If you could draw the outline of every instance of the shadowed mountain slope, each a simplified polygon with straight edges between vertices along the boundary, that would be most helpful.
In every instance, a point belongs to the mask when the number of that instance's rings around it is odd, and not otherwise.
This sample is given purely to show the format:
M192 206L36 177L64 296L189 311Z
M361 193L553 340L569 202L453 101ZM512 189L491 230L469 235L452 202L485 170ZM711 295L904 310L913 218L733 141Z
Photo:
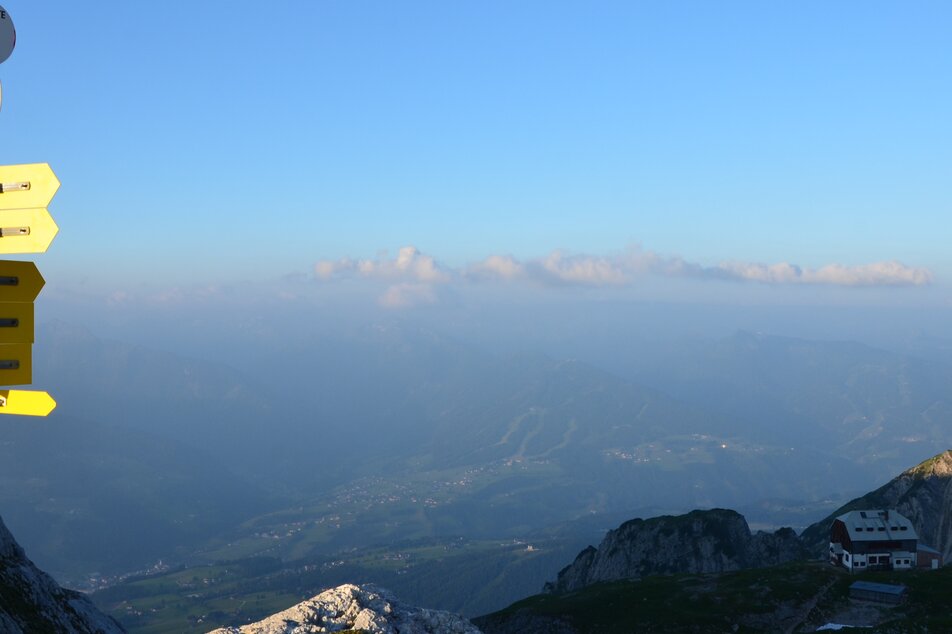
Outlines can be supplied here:
M119 634L125 631L116 621L100 612L85 595L61 588L50 576L35 567L0 519L0 630L5 634Z
M582 551L572 564L560 571L555 582L546 585L546 591L569 592L600 582L639 578L657 574L720 572L776 565L801 558L804 552L793 529L786 528L770 533L761 532L752 535L745 519L735 511L723 509L693 511L685 515L656 517L645 520L633 519L608 532L598 549L590 547Z

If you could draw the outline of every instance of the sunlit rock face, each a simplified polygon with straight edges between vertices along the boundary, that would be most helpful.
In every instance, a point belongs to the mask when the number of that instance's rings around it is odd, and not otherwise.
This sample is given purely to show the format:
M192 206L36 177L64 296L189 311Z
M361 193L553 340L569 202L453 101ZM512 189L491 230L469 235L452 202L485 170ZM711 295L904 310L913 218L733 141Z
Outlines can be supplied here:
M216 629L209 634L311 634L355 630L372 634L481 634L479 630L468 621L460 616L452 613L407 606L399 601L387 591L370 585L362 586L347 584L326 591L308 600L258 622L242 626Z
M35 634L43 632L62 634L117 634L125 631L113 618L100 612L83 594L62 588L48 575L35 567L0 519L0 632L7 634Z
M947 450L903 472L878 489L851 501L823 520L807 528L802 535L804 541L813 552L819 555L825 554L829 544L829 531L834 518L848 511L859 509L893 509L911 520L921 543L939 550L945 562L952 562L952 450Z

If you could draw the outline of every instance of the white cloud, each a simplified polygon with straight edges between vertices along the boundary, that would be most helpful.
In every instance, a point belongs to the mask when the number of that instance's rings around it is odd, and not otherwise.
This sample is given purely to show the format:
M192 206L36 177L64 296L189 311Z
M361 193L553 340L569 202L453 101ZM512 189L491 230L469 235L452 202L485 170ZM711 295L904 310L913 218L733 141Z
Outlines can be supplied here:
M467 268L465 273L466 277L473 279L493 279L512 280L521 278L526 275L525 267L511 256L505 255L492 255L482 261Z
M566 253L558 249L543 257L520 261L511 255L492 255L474 264L456 269L441 265L431 256L422 253L415 246L405 246L393 258L383 254L374 259L355 260L348 258L318 261L314 268L315 277L322 280L352 277L392 282L379 299L380 305L395 308L439 303L441 295L437 289L452 282L508 282L527 281L544 285L571 285L595 287L627 287L646 277L690 278L700 280L731 280L772 285L823 285L848 287L895 286L922 286L932 283L932 273L927 269L908 266L894 260L854 266L830 264L817 268L808 268L785 262L771 264L731 261L712 266L704 266L677 256L666 256L634 245L620 254L605 256Z
M800 267L786 263L781 263L770 265L758 263L736 262L725 262L710 270L717 272L722 272L724 278L759 282L771 284L782 284L803 282L803 272Z
M907 266L897 261L888 261L855 266L832 264L816 269L804 268L787 263L769 265L754 263L725 263L716 267L725 273L727 277L773 284L811 284L845 286L923 286L932 283L932 273L927 269Z
M710 277L709 273L704 270L699 264L688 262L679 256L664 256L655 252L642 249L639 245L633 245L623 255L616 257L622 266L632 274L645 274L672 277Z
M354 260L347 258L336 260L320 260L315 265L315 275L321 279L329 279L355 273L361 277L383 279L402 279L433 283L449 282L450 274L445 270L430 256L422 254L415 246L407 246L400 249L396 258L390 258L384 254L375 259Z
M347 258L337 260L320 260L315 265L315 272L316 276L322 279L331 279L339 273L354 270L355 268L354 262Z
M533 268L542 272L544 279L561 283L595 286L602 286L611 285L618 286L626 284L630 279L624 263L616 258L608 258L584 255L576 255L566 256L560 251L555 251L543 259L533 262Z
M906 285L921 286L930 284L933 279L932 273L927 269L916 267L910 267L896 261L886 261L859 266L847 267L839 265L829 265L815 271L808 271L810 278L818 283L822 283L861 286L889 286Z

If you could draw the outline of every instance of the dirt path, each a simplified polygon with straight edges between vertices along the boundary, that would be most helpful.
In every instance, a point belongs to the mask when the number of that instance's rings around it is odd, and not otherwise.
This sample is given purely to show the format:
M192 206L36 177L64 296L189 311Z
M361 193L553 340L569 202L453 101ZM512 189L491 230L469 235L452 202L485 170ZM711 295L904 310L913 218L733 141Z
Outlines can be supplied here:
M822 597L829 591L832 586L836 583L837 579L834 578L829 581L803 606L800 617L789 627L785 630L785 634L792 634L808 620L811 613L815 608Z

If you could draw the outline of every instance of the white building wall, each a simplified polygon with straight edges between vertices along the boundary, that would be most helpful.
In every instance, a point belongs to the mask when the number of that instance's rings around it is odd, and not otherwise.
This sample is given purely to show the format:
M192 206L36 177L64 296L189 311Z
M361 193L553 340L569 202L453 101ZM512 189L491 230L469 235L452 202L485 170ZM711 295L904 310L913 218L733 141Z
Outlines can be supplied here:
M860 571L865 570L867 566L867 556L864 554L855 554L850 557L851 561L851 565L850 569Z

